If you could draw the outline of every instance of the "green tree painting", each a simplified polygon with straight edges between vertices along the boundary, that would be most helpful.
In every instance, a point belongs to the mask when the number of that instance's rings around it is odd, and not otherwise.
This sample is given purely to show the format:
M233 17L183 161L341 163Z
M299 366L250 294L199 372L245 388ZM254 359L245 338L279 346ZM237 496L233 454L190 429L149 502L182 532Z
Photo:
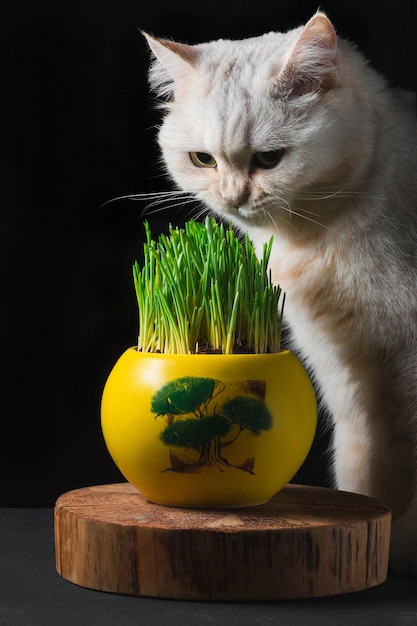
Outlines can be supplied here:
M169 382L159 389L151 398L151 410L158 417L165 416L166 425L160 436L162 442L167 446L194 452L196 459L179 463L176 455L176 462L164 471L188 471L205 466L215 466L222 470L226 467L233 467L254 474L249 462L238 465L229 462L225 455L226 449L235 444L243 432L256 436L272 427L272 416L261 397L266 389L263 381L245 381L239 384L240 395L227 396L227 384L212 378L186 376ZM222 403L222 394L226 397Z

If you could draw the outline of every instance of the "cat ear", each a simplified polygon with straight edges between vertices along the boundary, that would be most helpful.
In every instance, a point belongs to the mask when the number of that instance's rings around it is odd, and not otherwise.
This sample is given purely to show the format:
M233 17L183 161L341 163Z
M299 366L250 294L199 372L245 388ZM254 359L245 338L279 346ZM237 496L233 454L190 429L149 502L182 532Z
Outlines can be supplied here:
M163 97L172 95L174 84L191 78L194 73L194 67L198 61L199 54L195 46L189 45L167 40L156 38L142 31L155 58L150 68L149 74L149 78L151 86L159 95Z
M335 86L337 78L337 37L334 27L324 13L318 12L307 23L290 51L283 69L280 74L279 83L279 91L289 96L297 97L312 92L322 92L330 89Z

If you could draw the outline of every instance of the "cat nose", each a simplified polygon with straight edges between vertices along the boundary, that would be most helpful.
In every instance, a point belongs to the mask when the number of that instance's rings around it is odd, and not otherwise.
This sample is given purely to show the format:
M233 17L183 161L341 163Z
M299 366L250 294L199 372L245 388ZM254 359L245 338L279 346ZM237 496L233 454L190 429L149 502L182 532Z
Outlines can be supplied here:
M245 187L238 192L228 195L224 195L224 199L228 204L234 208L238 208L244 204L248 200L250 193L249 187Z
M234 208L238 208L244 204L247 201L250 194L250 182L246 176L233 175L233 172L226 172L228 173L219 180L219 191L224 201L230 206Z
M245 194L243 197L243 195L238 197L239 198L228 199L227 201L229 205L235 208L239 208L242 204L244 204L247 199L249 194Z

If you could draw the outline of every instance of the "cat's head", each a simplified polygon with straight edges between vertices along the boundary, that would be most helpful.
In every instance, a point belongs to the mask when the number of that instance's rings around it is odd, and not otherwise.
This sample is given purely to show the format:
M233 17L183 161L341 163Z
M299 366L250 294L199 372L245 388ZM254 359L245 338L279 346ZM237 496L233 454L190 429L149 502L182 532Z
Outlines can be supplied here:
M366 99L360 88L345 85L352 73L352 83L356 83L354 63L346 62L341 72L339 44L333 26L324 14L318 12L305 26L285 33L271 32L262 36L239 41L221 40L191 46L145 35L155 58L150 70L150 85L164 101L165 114L159 133L159 141L168 172L181 189L192 193L221 217L231 219L238 225L288 222L288 212L302 213L305 199L321 193L329 196L352 177L367 154L365 132L352 141L356 120L353 111L358 108L358 101Z

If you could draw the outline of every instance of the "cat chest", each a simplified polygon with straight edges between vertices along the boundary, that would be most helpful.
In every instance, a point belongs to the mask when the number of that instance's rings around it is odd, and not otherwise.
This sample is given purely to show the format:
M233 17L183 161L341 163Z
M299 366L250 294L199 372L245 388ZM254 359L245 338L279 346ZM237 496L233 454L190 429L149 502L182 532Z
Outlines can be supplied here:
M337 332L346 331L352 328L356 317L364 307L359 297L356 276L343 270L337 260L327 252L323 253L294 250L284 250L279 254L274 255L271 266L273 280L279 284L286 293L286 308L290 323L292 317L302 317L306 323L313 323L326 326L330 324L338 326Z

